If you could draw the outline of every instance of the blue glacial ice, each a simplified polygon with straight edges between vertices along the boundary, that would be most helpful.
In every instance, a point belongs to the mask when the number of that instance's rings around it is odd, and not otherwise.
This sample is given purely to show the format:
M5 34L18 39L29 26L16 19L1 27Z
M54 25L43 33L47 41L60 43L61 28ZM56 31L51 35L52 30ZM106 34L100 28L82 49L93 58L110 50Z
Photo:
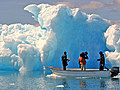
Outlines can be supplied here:
M69 58L71 59L69 63L68 67L73 68L78 68L78 62L79 54L84 51L88 52L89 59L87 61L87 68L98 68L98 62L96 62L96 59L99 58L99 52L101 49L104 53L105 51L106 61L106 66L111 67L111 65L119 65L120 61L120 48L119 50L120 42L120 27L117 25L111 25L109 20L107 20L103 18L98 15L94 14L89 15L81 11L77 8L72 9L66 6L61 4L54 6L55 5L42 4L38 5L32 4L27 6L23 9L33 14L33 18L41 25L36 27L37 26L27 24L23 25L18 23L17 24L5 25L0 25L0 45L1 43L0 50L0 70L19 70L17 71L26 70L30 71L33 70L42 70L42 66L47 66L62 67L61 58L62 55L64 51L67 51L68 57Z

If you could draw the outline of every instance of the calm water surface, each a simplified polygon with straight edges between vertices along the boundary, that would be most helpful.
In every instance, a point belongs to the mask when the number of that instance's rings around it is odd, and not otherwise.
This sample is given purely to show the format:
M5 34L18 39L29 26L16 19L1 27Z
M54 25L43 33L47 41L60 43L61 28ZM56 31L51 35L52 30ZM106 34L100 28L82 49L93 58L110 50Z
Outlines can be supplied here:
M52 75L50 70L46 71L43 71L41 74L40 71L29 72L25 73L16 72L4 71L0 71L0 90L119 90L120 88L120 77L116 78L88 78L82 77L84 78L77 77L71 78L65 77L61 77L55 76L53 73Z

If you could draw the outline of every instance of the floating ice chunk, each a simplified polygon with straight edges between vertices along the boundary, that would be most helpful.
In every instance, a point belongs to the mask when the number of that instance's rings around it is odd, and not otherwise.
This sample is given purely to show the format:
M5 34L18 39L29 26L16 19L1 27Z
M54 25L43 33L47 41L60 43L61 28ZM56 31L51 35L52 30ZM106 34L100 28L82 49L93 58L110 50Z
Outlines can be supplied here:
M55 87L64 87L64 85L58 85Z
M15 83L9 83L9 85L15 85Z
M63 76L59 76L55 74L49 74L51 75L47 75L46 77L53 78L63 78Z

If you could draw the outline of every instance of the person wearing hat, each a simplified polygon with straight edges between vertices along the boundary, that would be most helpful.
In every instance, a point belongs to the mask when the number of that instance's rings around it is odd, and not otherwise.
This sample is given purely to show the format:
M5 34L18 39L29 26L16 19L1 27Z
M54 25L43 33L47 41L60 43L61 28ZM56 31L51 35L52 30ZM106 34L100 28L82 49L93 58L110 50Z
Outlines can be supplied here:
M99 70L101 71L104 70L105 62L105 60L104 55L102 51L99 52L100 56L100 59L95 60L97 61L101 61L100 62Z

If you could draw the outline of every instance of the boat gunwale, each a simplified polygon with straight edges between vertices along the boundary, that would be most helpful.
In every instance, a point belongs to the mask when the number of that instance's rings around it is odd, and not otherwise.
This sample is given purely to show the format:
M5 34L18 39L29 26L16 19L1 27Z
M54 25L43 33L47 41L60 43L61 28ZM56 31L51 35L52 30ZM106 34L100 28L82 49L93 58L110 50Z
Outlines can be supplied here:
M83 72L88 72L93 71L91 72L97 71L101 71L98 69L86 69L85 71L81 71L81 69L77 68L68 68L65 70L64 70L61 68L52 67L49 69L59 71L66 71L64 72L69 71L74 71L78 72L76 71ZM111 70L103 69L105 70L100 70L103 71L109 71Z

